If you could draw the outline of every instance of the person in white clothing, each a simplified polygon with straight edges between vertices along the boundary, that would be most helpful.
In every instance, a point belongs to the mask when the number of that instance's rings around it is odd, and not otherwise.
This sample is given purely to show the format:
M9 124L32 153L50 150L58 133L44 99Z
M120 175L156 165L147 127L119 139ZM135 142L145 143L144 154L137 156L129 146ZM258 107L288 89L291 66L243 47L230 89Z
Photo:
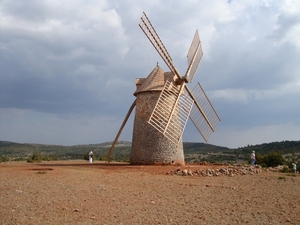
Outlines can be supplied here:
M251 164L253 167L256 161L255 155L255 151L252 151L251 158Z
M92 163L93 159L93 152L91 150L89 153L89 162Z
M296 173L296 167L297 169L296 163L292 163L294 173Z

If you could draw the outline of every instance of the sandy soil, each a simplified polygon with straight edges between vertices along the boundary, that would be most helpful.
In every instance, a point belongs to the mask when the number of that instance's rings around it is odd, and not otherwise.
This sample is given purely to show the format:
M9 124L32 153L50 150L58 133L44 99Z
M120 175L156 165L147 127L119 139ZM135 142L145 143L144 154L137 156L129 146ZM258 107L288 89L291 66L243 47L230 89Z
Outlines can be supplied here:
M82 161L62 161L56 162L33 164L22 162L0 163L0 224L112 224L265 224L300 224L300 177L276 172L263 172L259 174L215 177L202 177L169 175L165 173L176 170L175 166L131 166L127 164L106 164L97 162L92 164ZM203 166L193 166L201 168L207 167L213 168L213 165Z

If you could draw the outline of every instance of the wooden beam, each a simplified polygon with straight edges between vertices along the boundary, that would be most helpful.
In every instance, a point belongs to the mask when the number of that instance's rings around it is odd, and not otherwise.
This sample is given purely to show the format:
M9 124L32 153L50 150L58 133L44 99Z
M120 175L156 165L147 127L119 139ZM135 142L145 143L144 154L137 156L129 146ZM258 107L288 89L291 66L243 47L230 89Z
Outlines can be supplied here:
M118 140L119 136L120 136L123 129L127 121L130 116L130 115L136 104L136 98L135 100L132 104L122 124L119 130L111 147L107 155L106 160L107 161L108 161L113 150Z

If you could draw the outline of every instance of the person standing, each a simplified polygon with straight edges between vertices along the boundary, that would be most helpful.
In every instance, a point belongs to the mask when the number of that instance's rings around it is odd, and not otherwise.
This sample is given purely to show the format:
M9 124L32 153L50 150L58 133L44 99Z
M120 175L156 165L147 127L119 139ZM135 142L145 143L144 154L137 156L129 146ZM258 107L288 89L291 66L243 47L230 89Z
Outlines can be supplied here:
M89 162L92 163L93 159L93 152L91 150L89 153Z
M251 158L251 164L253 167L256 161L255 155L255 151L252 151Z
M296 173L296 163L292 163L294 173Z

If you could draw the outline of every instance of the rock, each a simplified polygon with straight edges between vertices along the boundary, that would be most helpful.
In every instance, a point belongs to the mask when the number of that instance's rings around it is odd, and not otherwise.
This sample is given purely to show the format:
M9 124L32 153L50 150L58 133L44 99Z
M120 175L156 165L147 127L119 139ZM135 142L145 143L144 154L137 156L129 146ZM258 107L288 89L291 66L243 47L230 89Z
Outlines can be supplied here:
M212 174L212 170L211 169L207 169L206 172L208 174Z
M227 173L227 170L223 168L222 168L218 170L220 171L219 172L223 174Z
M182 175L187 176L188 175L188 171L189 170L185 169L183 170L182 171Z

